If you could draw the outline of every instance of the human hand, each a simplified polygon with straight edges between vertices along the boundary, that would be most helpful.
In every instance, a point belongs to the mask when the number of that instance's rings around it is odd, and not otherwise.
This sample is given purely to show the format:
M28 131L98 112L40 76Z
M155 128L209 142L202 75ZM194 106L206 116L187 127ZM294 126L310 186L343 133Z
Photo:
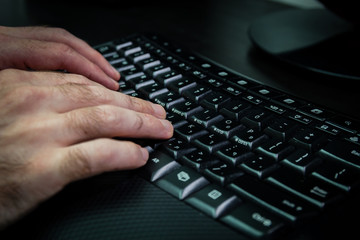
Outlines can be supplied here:
M39 72L8 69L0 71L0 225L0 229L5 227L26 213L40 203L62 189L69 182L84 178L107 171L130 169L144 165L148 158L147 150L129 141L114 140L113 137L132 138L149 138L166 139L171 137L173 133L172 125L165 119L166 111L160 106L110 90L80 75L51 72Z
M119 86L117 82L121 75L105 60L101 54L92 48L85 42L65 30L60 28L38 27L6 27L0 26L0 70L10 68L40 70L66 70L71 73L75 73L80 74L113 90L117 90Z

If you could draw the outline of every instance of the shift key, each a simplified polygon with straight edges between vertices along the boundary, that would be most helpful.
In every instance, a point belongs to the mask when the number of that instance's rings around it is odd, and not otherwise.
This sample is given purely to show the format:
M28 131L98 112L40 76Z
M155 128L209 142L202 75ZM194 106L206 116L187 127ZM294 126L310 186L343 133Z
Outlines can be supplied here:
M334 140L334 141L328 143L324 148L319 151L320 155L325 158L329 158L347 163L358 168L360 168L360 150L359 146L350 142L342 141L338 140Z

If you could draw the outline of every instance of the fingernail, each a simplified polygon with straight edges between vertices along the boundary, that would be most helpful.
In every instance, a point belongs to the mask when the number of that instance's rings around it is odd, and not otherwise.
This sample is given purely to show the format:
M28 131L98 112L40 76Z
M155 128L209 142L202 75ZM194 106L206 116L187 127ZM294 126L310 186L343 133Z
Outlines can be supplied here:
M113 83L114 81L114 86L113 84L114 88L113 89L117 91L119 90L120 86L118 82L113 80L114 79L110 79L112 80Z
M167 131L168 132L173 132L173 127L171 123L170 121L169 123L169 121L165 119L162 119L160 120L164 127Z
M145 148L141 148L141 152L143 156L143 159L146 160L149 158L149 153L147 149Z
M120 78L120 74L117 69L112 66L111 65L112 70L114 75L112 75L116 78L113 80L119 80Z
M154 111L154 113L157 117L161 118L165 118L166 116L166 112L165 110L161 105L157 104L152 104L152 107Z

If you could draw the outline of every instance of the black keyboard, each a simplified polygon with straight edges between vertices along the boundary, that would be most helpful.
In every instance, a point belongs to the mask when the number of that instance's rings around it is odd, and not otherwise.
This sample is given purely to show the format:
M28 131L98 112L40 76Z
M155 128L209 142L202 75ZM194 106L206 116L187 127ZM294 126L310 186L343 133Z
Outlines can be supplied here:
M201 56L194 54L155 35L137 35L105 43L95 47L121 74L120 89L122 93L152 101L161 105L167 110L167 119L171 121L175 130L173 138L167 141L138 140L138 143L148 147L150 154L149 162L138 172L146 179L178 199L216 220L252 238L275 238L333 210L340 203L344 203L359 192L360 170L360 122L331 110L294 97L225 68Z

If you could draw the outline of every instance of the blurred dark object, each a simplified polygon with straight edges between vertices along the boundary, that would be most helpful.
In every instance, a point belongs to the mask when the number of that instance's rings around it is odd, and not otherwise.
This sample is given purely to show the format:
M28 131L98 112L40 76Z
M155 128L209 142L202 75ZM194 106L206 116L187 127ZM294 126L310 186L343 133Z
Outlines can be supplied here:
M358 2L353 0L317 0L320 2L328 9L336 14L342 18L353 23L354 24L358 25L360 24L360 20L359 7Z

